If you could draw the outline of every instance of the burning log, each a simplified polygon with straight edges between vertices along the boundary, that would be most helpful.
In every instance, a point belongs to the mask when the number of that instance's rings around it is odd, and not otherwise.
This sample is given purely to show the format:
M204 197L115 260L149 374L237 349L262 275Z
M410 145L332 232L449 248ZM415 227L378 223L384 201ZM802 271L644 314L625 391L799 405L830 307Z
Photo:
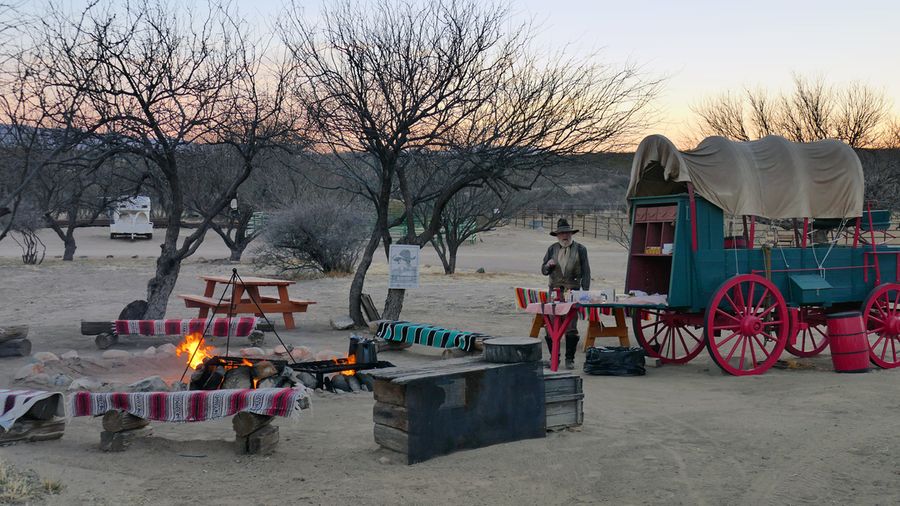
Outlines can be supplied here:
M222 389L244 389L253 387L252 372L252 367L246 366L241 366L229 369L224 374L224 380L222 384Z
M214 390L220 388L226 376L226 372L223 366L216 366L208 369L208 376L201 389L206 390Z

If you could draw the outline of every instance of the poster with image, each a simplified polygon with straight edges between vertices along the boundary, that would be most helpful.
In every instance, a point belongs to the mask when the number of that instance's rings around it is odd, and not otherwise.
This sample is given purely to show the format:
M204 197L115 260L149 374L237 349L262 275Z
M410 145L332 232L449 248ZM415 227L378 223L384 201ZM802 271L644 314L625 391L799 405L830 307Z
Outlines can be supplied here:
M399 245L391 244L389 252L390 263L389 268L389 288L402 289L419 288L419 247L414 245Z

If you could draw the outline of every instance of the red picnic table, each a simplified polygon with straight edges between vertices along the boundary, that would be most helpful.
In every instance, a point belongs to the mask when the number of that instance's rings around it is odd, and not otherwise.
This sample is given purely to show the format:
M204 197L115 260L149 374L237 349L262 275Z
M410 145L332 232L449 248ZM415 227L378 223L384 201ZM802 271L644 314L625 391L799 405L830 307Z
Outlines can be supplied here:
M199 308L199 318L205 318L211 309L215 313L229 313L233 315L247 313L261 316L265 313L269 314L282 313L286 329L293 329L295 325L293 312L306 312L309 305L317 303L315 301L290 299L287 286L296 283L290 280L274 279L255 277L242 277L234 280L231 276L200 276L207 284L203 295L177 295L184 300L187 308ZM227 285L234 282L231 297L221 301L215 296L217 284ZM272 287L277 289L278 297L260 295L260 288Z
M543 316L544 325L551 340L551 347L550 368L553 372L558 370L560 345L561 340L573 319L577 318L579 304L572 302L553 302L543 303L537 302L528 304L525 311L531 313L539 314Z

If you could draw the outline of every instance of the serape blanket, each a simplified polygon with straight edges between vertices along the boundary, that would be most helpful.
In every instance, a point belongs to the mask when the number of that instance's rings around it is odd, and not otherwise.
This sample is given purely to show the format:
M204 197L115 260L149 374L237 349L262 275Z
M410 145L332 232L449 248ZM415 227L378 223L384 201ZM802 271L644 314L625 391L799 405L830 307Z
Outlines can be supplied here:
M548 289L530 288L514 287L517 309L521 310L525 310L530 303L547 303L549 293ZM600 315L611 315L612 311L608 308L578 308L579 318L583 320L587 319L591 321L600 321Z
M206 329L209 318L198 318L192 319L140 320L117 320L113 322L113 331L119 335L141 335L145 336L180 335L202 332ZM222 317L214 318L210 328L209 336L216 337L246 337L253 331L259 319L257 316L228 318Z
M22 390L0 389L0 426L4 431L8 431L18 419L27 413L36 402L51 398L55 398L57 403L56 416L65 416L65 405L62 393L33 390Z
M73 417L86 416L99 416L111 410L122 410L138 417L150 420L166 422L196 422L223 418L245 411L261 415L296 418L300 416L300 411L309 406L309 392L305 387L293 388L237 389L164 392L141 392L129 393L123 392L95 393L82 391L69 396L69 411Z
M486 338L490 337L479 333L451 330L425 324L414 323L403 321L388 321L379 323L376 337L389 341L424 345L439 348L458 348L465 351L471 351L476 338Z

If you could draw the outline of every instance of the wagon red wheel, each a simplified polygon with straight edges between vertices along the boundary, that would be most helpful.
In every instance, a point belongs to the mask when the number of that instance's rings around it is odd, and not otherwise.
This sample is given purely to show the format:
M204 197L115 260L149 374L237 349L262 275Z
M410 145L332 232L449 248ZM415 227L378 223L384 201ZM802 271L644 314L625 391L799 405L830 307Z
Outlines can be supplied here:
M704 341L702 329L698 326L690 323L689 315L673 311L654 309L634 311L633 320L633 329L637 340L648 355L654 358L658 358L664 363L684 364L694 358L702 349ZM650 317L643 320L642 315Z
M869 344L870 358L872 362L882 368L892 368L900 366L900 283L887 283L876 287L865 302L863 309L863 316Z
M786 303L778 288L765 278L755 275L738 275L724 282L714 294L707 309L705 319L708 350L713 360L726 372L733 375L751 375L764 373L777 361L784 349L790 330L790 324Z
M799 357L811 357L817 355L828 346L827 321L824 311L820 308L811 307L813 308L804 307L799 309L799 317L797 333L794 344L787 343L785 349L792 354Z

